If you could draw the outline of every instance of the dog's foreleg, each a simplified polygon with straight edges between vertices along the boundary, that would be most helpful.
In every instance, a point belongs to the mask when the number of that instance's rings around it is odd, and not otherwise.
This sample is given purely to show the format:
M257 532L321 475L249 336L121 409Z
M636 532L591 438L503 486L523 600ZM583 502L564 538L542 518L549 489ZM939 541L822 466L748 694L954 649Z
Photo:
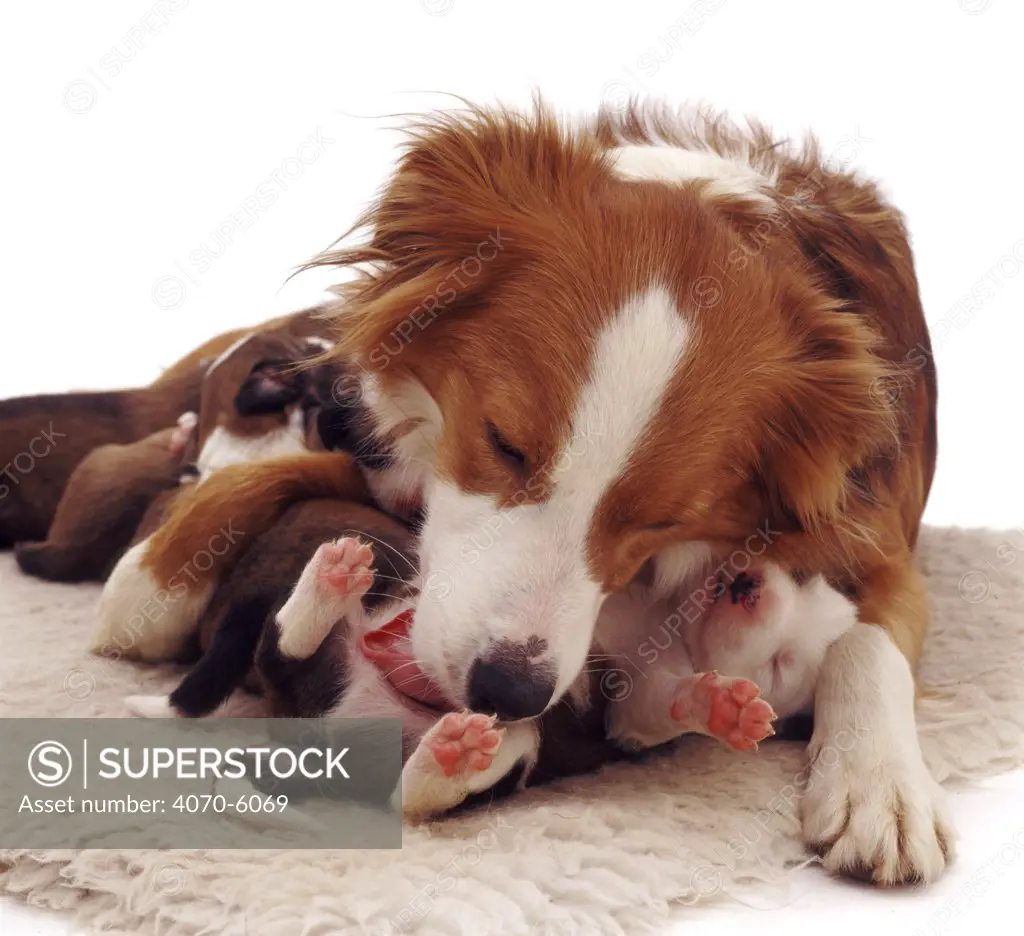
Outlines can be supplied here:
M882 885L933 880L952 858L954 833L944 814L943 794L924 762L915 726L915 688L911 665L916 659L927 628L927 604L923 584L907 557L906 563L878 571L861 585L860 621L844 634L828 649L816 690L814 731L810 745L808 781L802 803L804 841L822 854L826 870L867 877Z

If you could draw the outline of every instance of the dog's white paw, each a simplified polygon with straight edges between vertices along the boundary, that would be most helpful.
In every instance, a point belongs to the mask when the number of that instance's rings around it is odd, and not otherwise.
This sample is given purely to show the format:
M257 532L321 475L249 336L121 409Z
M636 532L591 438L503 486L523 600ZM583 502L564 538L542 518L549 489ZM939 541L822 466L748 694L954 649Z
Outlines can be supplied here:
M816 687L815 730L809 749L810 768L801 808L805 843L821 854L826 870L889 885L933 881L953 858L954 832L945 814L944 795L925 764L918 739L914 715L914 684L909 664L883 629L858 622L829 649Z
M864 757L857 744L845 752L825 743L812 750L808 785L802 801L803 835L808 846L820 853L827 871L870 880L881 885L929 882L939 877L953 857L955 834L945 814L944 794L916 752L909 756L895 754L880 763Z

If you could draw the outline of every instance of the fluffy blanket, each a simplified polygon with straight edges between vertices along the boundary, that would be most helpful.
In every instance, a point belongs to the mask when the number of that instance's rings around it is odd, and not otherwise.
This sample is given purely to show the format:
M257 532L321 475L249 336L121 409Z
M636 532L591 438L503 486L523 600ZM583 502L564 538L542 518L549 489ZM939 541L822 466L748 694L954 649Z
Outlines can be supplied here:
M790 742L767 743L751 755L735 754L703 738L687 738L663 754L527 793L488 810L406 830L403 851L0 851L0 889L39 906L72 910L79 925L169 936L285 936L327 934L596 934L657 932L698 902L770 895L773 903L785 903L789 872L808 858L800 844L796 797L805 775L802 748ZM930 586L935 619L920 672L919 728L927 760L940 780L950 783L988 775L1024 763L1024 558L1024 534L932 528L922 534L918 560ZM164 691L174 683L175 669L106 662L83 653L99 591L95 586L54 586L20 576L9 554L0 557L0 716L124 716L123 698L131 693Z

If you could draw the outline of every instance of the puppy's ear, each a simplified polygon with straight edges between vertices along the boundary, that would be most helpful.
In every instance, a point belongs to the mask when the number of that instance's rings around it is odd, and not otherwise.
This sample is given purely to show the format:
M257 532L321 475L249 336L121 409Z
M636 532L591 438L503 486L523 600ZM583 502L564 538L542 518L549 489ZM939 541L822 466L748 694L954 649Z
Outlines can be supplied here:
M235 399L235 406L238 413L243 416L262 415L281 411L285 406L297 402L304 392L305 380L304 374L292 364L277 362L261 362L255 366L240 388Z

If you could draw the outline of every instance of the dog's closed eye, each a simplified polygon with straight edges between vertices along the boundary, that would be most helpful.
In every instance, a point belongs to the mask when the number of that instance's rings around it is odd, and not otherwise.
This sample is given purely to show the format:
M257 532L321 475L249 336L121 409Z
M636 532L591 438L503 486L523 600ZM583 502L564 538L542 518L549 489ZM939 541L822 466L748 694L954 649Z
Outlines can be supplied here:
M508 441L491 421L487 419L486 424L488 439L497 457L508 467L517 474L523 475L527 473L529 467L527 458L523 451Z

